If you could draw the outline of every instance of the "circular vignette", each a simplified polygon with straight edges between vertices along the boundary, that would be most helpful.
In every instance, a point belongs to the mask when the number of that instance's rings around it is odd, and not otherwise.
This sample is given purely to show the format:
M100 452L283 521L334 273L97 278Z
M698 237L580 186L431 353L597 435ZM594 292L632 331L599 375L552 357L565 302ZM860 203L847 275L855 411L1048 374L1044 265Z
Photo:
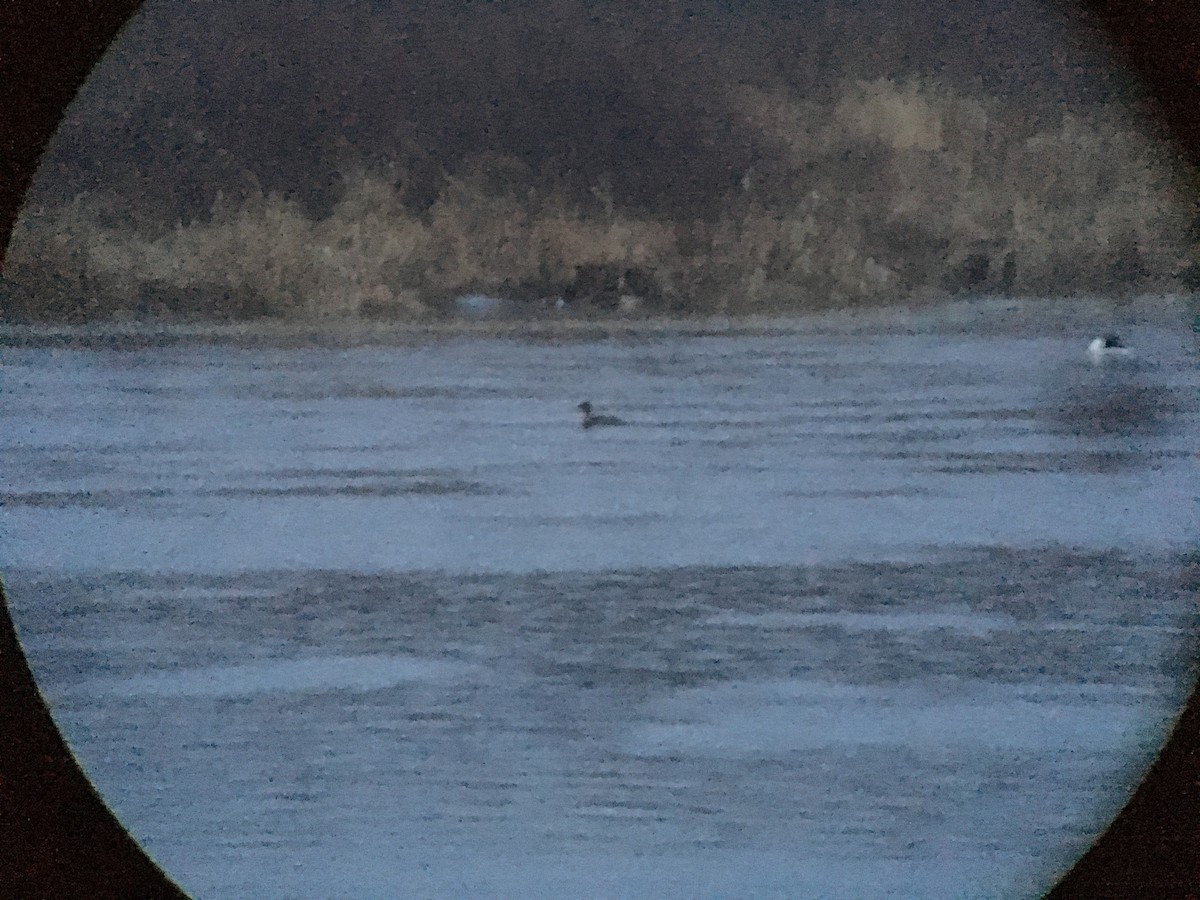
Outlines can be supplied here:
M105 806L69 752L33 682L0 590L0 811L0 858L6 861L6 891L15 896L185 896L142 851ZM139 9L142 0L9 0L0 16L0 116L6 125L0 160L0 274L13 226L41 154L79 86L127 20ZM1109 828L1048 896L1052 897L1197 896L1200 877L1200 731L1200 699L1194 690L1174 731L1137 792ZM1200 7L1185 0L1085 0L1081 5L1106 29L1132 69L1141 77L1183 152L1200 164Z
M1149 896L1164 897L1196 897L1200 888L1200 796L1200 686L1195 685L1167 743L1126 806L1066 876L1046 896L1050 899ZM1200 161L1200 42L1200 8L1186 0L1084 0L1080 5L1102 25L1123 59L1142 82L1180 150L1194 162Z
M186 896L142 850L102 801L67 748L37 688L22 651L0 585L0 859L4 860L4 884L0 892L13 897L84 897L165 898ZM0 113L5 126L0 146L0 276L15 220L41 154L75 93L126 21L141 6L141 0L52 0L11 0L0 12Z

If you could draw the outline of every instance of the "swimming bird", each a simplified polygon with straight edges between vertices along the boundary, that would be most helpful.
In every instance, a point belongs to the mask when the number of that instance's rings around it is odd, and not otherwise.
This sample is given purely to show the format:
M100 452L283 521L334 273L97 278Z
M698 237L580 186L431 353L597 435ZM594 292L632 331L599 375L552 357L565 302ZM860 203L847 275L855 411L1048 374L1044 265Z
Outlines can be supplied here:
M577 406L582 415L582 427L586 429L601 426L618 426L627 424L624 421L616 417L607 415L595 415L592 411L592 406L590 402L584 401Z
M1123 344L1120 338L1114 334L1109 334L1102 337L1095 337L1088 346L1088 352L1094 362L1100 363L1105 358L1130 355L1131 350Z

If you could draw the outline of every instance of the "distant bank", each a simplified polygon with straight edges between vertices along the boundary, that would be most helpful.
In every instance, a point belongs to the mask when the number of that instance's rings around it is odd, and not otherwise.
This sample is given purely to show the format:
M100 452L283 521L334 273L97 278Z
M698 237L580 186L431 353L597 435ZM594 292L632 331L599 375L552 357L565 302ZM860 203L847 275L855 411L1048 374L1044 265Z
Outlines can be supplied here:
M0 347L105 349L126 350L154 347L213 344L254 347L407 345L462 338L499 338L513 340L556 342L626 339L644 341L656 338L772 334L851 334L883 330L901 333L975 333L981 336L1059 333L1079 336L1081 353L1095 333L1138 325L1191 329L1200 314L1200 294L1158 294L1127 298L1019 298L989 297L849 310L831 310L800 316L682 316L627 319L477 320L463 318L421 323L367 321L346 317L307 321L262 320L236 323L182 322L178 323L124 322L77 325L0 323Z

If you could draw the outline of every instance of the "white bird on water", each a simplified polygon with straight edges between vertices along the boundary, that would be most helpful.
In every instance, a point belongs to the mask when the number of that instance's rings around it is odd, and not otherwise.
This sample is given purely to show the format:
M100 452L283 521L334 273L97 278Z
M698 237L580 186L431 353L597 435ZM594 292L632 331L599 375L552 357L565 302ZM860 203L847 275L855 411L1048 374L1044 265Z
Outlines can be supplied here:
M1088 346L1088 352L1094 363L1100 363L1107 358L1120 357L1126 357L1131 355L1131 350L1123 344L1120 338L1114 334L1109 334L1102 337L1095 337Z

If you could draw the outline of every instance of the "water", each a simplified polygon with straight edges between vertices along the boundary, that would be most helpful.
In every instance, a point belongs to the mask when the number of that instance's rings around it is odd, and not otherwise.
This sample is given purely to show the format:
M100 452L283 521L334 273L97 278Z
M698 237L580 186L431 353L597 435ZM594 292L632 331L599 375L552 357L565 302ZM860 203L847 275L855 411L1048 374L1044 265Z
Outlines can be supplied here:
M1106 825L1152 759L1192 682L1195 384L1189 333L1167 322L1128 329L1137 363L1094 367L1081 340L1028 330L879 327L691 335L679 329L603 340L515 340L481 336L375 346L250 347L194 342L129 350L11 348L4 353L0 551L18 628L56 718L91 777L136 837L187 890L199 896L438 896L555 897L1026 896L1048 886ZM586 398L628 426L582 431L574 406Z

